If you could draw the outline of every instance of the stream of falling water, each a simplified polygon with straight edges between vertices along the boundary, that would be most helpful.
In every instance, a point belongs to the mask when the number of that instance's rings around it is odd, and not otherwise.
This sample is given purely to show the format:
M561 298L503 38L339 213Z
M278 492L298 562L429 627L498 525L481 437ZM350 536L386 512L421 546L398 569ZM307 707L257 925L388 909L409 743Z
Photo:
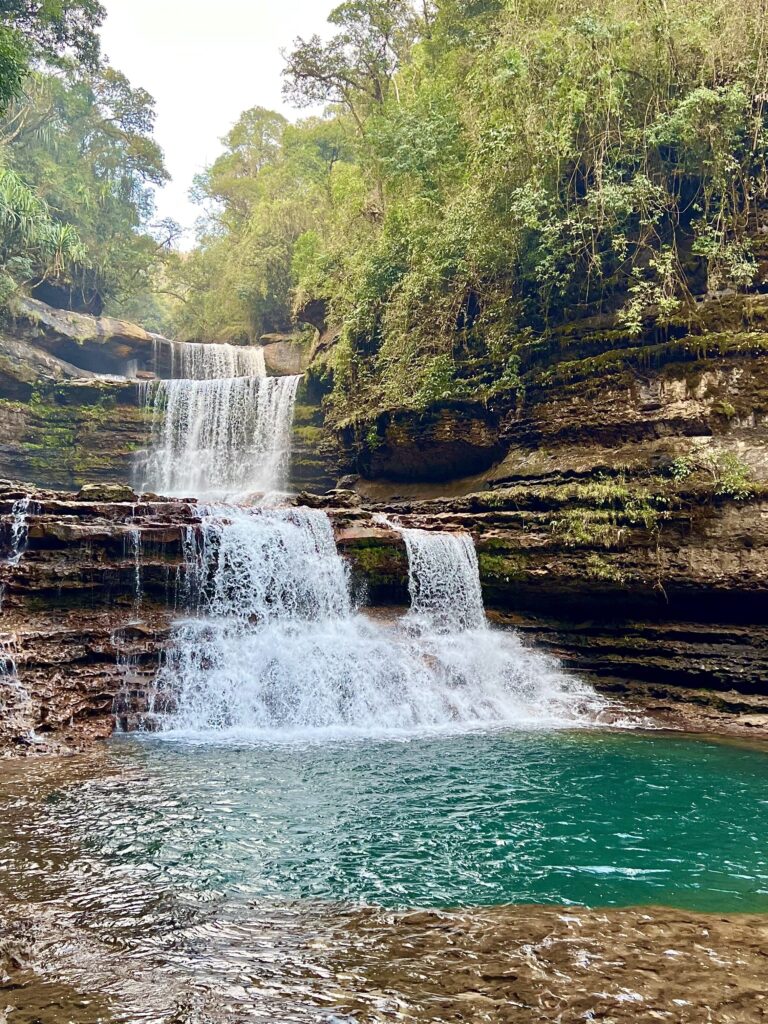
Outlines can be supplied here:
M606 704L592 689L565 675L553 660L523 648L516 635L488 629L482 610L476 561L470 555L471 540L463 535L423 535L415 530L408 538L413 557L411 577L413 612L392 622L380 622L354 608L345 563L337 552L330 522L324 512L307 509L246 509L218 507L204 510L202 527L188 531L186 553L190 608L194 615L177 626L175 642L159 673L152 705L155 724L170 735L264 738L410 734L427 731L462 731L503 727L593 724Z
M10 541L11 553L8 560L13 564L18 564L27 546L28 534L28 516L35 510L36 504L29 495L15 501L13 505L10 532Z
M152 416L152 437L149 451L141 469L141 488L172 496L222 497L248 493L280 491L285 488L290 459L293 412L300 376L267 377L261 348L186 343L172 345L171 368L173 378L142 386L145 404Z
M443 632L466 630L481 630L488 627L484 609L477 556L472 538L467 532L456 534L409 529L400 529L405 541L409 563L409 584L412 616L425 618L433 627Z
M471 536L401 529L409 557L410 612L386 622L354 606L346 564L337 551L331 521L324 512L305 508L278 508L271 502L248 508L231 495L278 491L285 483L298 377L266 378L262 351L228 346L183 344L162 357L174 377L147 387L147 403L153 414L153 439L147 467L147 486L162 493L212 497L222 503L199 506L201 525L188 528L185 543L185 580L188 617L177 624L173 645L165 656L154 685L147 724L165 734L211 738L407 734L415 732L594 723L607 705L592 689L565 675L555 661L524 648L515 635L489 629L484 611L476 553ZM134 540L137 591L140 587L140 538Z
M254 346L235 346L226 344L171 343L171 378L200 380L205 379L221 379L233 377L266 377L266 370L263 348Z

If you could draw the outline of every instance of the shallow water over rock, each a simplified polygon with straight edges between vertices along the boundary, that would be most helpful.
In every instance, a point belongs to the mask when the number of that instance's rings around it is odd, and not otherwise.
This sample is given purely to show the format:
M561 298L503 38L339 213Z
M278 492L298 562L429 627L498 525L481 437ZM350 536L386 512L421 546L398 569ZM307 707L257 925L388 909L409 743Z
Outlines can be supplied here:
M768 913L768 756L752 748L651 735L537 732L391 742L262 745L116 741L100 754L2 767L0 822L1 995L21 1022L179 1021L551 1021L614 1020L725 1021L759 1021L767 917L743 918L736 911Z

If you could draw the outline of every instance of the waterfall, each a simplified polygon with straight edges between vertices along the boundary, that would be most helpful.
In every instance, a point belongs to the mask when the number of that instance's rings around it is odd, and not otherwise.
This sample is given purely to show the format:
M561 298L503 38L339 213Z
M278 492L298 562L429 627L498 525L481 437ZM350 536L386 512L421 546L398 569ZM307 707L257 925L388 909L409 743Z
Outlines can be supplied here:
M140 526L135 526L128 527L123 544L123 552L126 557L130 557L133 563L133 605L134 617L138 619L141 610L142 590L143 543Z
M481 589L477 556L471 536L465 533L446 533L409 529L400 529L405 541L409 563L409 584L412 617L423 619L433 627L445 633L463 629L481 629L487 626Z
M180 376L139 386L139 396L152 416L151 446L143 467L141 488L173 496L218 496L284 490L290 461L292 421L299 376L272 378L266 376L263 351L259 348L165 342L172 347L171 369Z
M12 507L10 531L10 541L11 553L7 561L12 564L18 564L26 548L28 539L28 516L36 511L37 505L28 495L15 501Z
M240 376L265 376L266 372L263 349L259 346L237 346L228 344L208 343L174 342L160 335L153 335L153 367L158 376L185 379L207 379Z
M266 370L263 348L254 346L236 346L225 344L171 343L171 377L196 380L245 376L250 377L266 377Z
M525 649L514 634L492 630L477 618L477 608L445 611L457 595L466 605L471 563L467 537L445 538L443 547L411 536L411 551L422 550L413 574L417 608L391 624L371 618L354 607L344 561L337 552L330 521L324 512L302 509L214 507L200 510L203 525L188 530L185 547L189 618L177 624L175 640L158 674L152 705L155 726L168 735L268 738L363 734L407 735L422 731L589 724L604 706L593 690L564 675L555 661ZM466 579L456 590L456 564ZM452 580L432 578L440 573L452 574Z

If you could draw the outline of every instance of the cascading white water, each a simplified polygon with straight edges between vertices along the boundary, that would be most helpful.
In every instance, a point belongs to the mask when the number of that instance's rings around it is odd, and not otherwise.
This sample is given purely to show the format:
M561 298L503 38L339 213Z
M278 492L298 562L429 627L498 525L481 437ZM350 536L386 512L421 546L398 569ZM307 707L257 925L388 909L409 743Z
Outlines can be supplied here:
M185 379L208 379L238 376L266 376L264 350L259 346L237 346L228 344L179 342L172 341L160 335L153 334L153 367L158 376Z
M157 680L154 709L160 729L173 734L200 734L321 736L335 733L404 734L428 730L590 724L604 705L592 689L565 676L554 661L524 649L515 635L492 630L477 619L477 607L458 624L455 607L457 575L454 571L458 549L466 587L470 576L469 537L445 538L445 549L435 558L437 536L411 538L410 550L431 548L417 563L413 577L418 608L393 623L381 623L358 612L351 603L345 563L337 553L329 520L324 513L307 509L260 509L216 508L205 511L202 528L189 530L186 547L187 573L193 617L182 623ZM439 570L454 580L428 583L426 576Z
M236 377L221 379L159 381L148 394L153 416L151 448L147 462L144 488L169 495L215 496L252 491L274 491L284 488L290 460L292 419L299 376L278 378L262 377Z
M173 343L158 338L157 345L171 346L171 379L140 385L140 398L152 414L152 440L142 473L141 488L171 495L219 496L259 491L264 492L280 490L285 486L290 457L293 410L300 377L267 378L262 348L225 345Z
M265 361L263 349L257 346L235 346L227 344L170 343L171 349L171 377L191 380L218 379L244 376L249 377L266 377Z
M15 501L12 508L12 514L10 534L11 546L11 554L8 559L11 564L18 564L27 546L28 534L28 517L34 510L35 504L28 495Z
M411 612L414 617L422 617L434 628L444 632L466 629L481 629L487 627L482 595L477 557L471 535L464 533L448 533L409 529L402 529L409 560L409 587L411 599Z

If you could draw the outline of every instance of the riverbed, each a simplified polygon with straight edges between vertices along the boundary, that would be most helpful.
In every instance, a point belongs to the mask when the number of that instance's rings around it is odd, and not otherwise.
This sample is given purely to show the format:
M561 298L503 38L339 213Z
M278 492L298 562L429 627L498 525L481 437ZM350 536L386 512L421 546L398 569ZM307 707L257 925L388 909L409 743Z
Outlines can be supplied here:
M1 765L0 910L2 917L0 1007L13 1007L8 1023L292 1021L581 1021L585 1020L762 1021L764 958L768 932L768 758L762 747L659 733L534 730L388 740L266 742L254 734L227 739L121 738L88 755Z

